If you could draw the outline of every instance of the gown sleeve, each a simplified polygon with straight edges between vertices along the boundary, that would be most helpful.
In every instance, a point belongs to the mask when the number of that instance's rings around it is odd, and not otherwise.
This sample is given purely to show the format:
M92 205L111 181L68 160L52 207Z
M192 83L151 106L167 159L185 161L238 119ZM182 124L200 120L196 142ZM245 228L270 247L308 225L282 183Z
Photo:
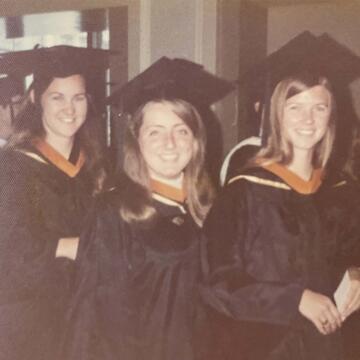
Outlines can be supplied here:
M9 303L23 299L32 294L37 296L40 288L45 288L47 283L52 282L54 279L48 277L50 264L54 261L56 241L45 241L50 234L44 232L38 219L31 186L24 167L14 159L7 159L2 155L0 161L0 227L1 231L0 252L0 295L0 304Z
M109 334L112 328L119 330L118 319L122 320L120 302L116 287L121 286L122 282L117 280L124 275L124 269L121 268L122 262L118 254L118 244L121 244L121 233L119 229L119 216L117 211L103 196L99 196L93 204L84 223L83 230L80 237L80 242L76 260L76 271L73 296L67 314L67 329L62 348L61 359L74 360L90 360L94 359L113 360L116 353L110 339L117 338L117 346L121 347L121 334Z
M31 184L26 161L17 156L1 154L0 163L0 335L0 346L2 358L7 359L16 359L27 358L30 352L35 357L40 354L53 354L57 341L53 335L57 332L57 327L61 326L59 322L52 323L51 319L58 314L61 310L66 288L60 271L56 271L60 263L55 258L55 250L56 244L50 232L44 229L38 217L36 198Z
M349 181L344 187L344 189L339 189L342 193L338 206L343 208L341 217L336 220L340 222L341 230L338 240L338 256L339 264L343 271L350 266L355 266L360 267L360 187L358 183Z
M253 216L250 211L250 204L252 200L252 195L243 181L239 181L226 188L215 203L205 223L204 230L206 240L206 257L208 261L208 271L206 283L202 288L202 297L206 303L225 315L241 321L252 321L269 323L281 325L288 325L298 313L298 307L301 295L304 289L300 281L285 279L281 277L270 281L255 277L248 271L249 257L253 258L252 262L262 267L261 260L257 260L257 251L251 240L256 237L256 229L253 225ZM271 258L272 254L269 250L267 254L268 263L275 266L276 259ZM262 270L266 272L265 263ZM257 222L266 221L266 219L261 219ZM265 247L265 243L260 245Z
M321 194L320 203L326 217L327 227L332 234L333 239L329 246L329 258L332 266L333 276L335 282L334 286L336 287L343 276L345 271L350 267L355 266L360 267L360 186L349 178L345 180L338 185L329 187Z
M79 246L75 262L76 266L74 285L74 290L70 301L70 305L66 315L67 321L67 326L61 349L61 358L72 360L89 360L98 358L98 330L96 312L96 292L98 280L98 267L97 256L99 237L98 227L99 221L97 217L97 202L94 203L84 223L83 230L80 235Z

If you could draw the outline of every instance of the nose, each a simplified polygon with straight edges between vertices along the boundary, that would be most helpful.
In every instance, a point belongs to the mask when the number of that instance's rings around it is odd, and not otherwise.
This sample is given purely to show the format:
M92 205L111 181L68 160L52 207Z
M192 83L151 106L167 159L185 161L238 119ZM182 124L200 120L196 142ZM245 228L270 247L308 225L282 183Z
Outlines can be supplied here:
M176 147L176 140L174 134L171 132L170 132L166 134L165 141L165 148L170 149L172 149Z
M315 111L311 108L309 108L305 110L303 114L303 119L304 123L311 124L314 122L315 118Z
M72 101L66 101L66 103L64 105L64 112L68 115L73 115L75 112L75 107Z

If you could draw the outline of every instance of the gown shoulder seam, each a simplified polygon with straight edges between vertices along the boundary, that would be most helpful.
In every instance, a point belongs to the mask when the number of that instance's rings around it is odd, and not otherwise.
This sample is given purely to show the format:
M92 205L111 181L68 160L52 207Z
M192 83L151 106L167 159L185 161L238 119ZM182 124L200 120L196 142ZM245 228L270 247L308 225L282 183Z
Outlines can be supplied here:
M228 185L236 181L243 179L250 182L266 186L287 190L291 190L290 186L287 185L283 183L277 181L266 179L251 175L239 175L234 177L228 181Z
M21 153L37 161L46 164L50 164L47 161L37 154L32 152L18 149L14 150L19 153Z

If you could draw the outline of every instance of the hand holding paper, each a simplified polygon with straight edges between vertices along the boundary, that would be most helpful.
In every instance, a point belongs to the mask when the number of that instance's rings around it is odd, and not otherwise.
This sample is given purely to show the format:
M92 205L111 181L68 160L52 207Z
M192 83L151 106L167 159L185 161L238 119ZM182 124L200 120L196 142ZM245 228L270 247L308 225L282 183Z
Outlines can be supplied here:
M330 298L322 294L314 292L308 289L305 289L302 295L299 306L299 312L305 317L312 322L321 334L326 335L335 332L342 324L341 315L336 307Z
M79 237L70 237L68 238L63 238L59 239L57 247L55 256L56 258L61 257L65 257L71 260L75 260L76 259L79 242Z
M343 321L354 312L360 309L360 268L353 267L347 270L344 275L343 278L334 294L334 298L338 309L341 314Z

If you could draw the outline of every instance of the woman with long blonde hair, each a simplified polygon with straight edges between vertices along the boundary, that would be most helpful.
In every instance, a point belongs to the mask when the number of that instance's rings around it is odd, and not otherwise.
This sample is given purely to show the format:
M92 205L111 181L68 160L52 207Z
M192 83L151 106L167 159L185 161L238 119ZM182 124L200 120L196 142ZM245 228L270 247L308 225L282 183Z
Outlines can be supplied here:
M332 150L335 132L335 105L330 84L326 78L308 73L284 79L278 83L271 97L269 127L265 145L244 170L229 180L224 190L215 203L204 226L204 230L208 239L207 248L209 267L207 283L202 292L204 300L215 310L217 320L224 325L215 324L221 333L229 334L219 349L222 358L254 360L277 359L301 360L343 359L341 327L348 316L360 308L360 300L358 295L359 283L355 278L350 281L355 291L349 294L343 305L334 303L333 295L343 274L336 274L333 261L339 254L333 245L337 243L339 234L336 221L329 221L329 209L319 200L326 167ZM348 261L347 267L360 265Z

